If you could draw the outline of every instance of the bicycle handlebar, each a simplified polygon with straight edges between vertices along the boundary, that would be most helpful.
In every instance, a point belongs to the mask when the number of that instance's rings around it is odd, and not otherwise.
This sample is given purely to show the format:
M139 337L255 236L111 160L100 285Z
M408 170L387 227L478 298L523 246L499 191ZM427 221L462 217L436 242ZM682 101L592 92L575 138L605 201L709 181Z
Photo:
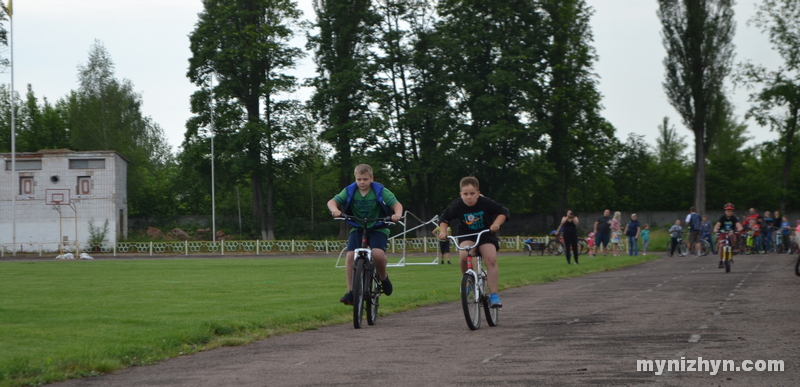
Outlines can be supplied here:
M447 236L448 239L452 240L454 244L456 249L461 250L470 250L474 248L478 245L481 235L487 232L491 232L490 228L476 233L470 234L460 235L456 237L452 236ZM457 238L469 237L470 236L478 236L476 239L475 244L473 245L463 247L459 246Z
M396 222L393 221L391 216L380 218L361 218L346 214L343 214L339 217L334 217L334 220L352 221L360 223L363 223L365 229L366 225L371 222L383 222L387 224L394 225ZM403 219L403 217L400 218Z

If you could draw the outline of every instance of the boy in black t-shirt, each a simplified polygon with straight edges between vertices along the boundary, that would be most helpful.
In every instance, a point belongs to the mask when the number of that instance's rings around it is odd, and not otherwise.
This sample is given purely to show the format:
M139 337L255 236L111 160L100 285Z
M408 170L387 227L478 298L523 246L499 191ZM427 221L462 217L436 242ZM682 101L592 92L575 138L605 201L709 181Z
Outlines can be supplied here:
M460 186L460 197L454 200L446 210L439 216L440 222L440 229L446 229L452 219L457 219L458 222L454 236L458 236L477 233L488 228L492 232L481 235L478 248L487 268L487 280L491 294L490 299L490 306L494 308L502 307L497 291L499 274L497 264L497 252L499 248L498 240L495 234L503 223L510 217L508 209L496 202L480 194L478 180L473 177L466 177L461 179ZM474 245L477 237L473 236L458 239L460 247ZM467 271L466 251L460 249L460 266L462 273ZM439 240L446 240L446 233L439 233Z
M735 208L733 204L727 203L724 208L725 213L716 224L714 228L714 234L721 230L725 231L742 231L743 228L737 217L733 215ZM718 247L720 260L719 261L718 268L724 268L723 259L723 252L722 245L726 241L721 236L718 240ZM735 240L732 240L731 242L732 246ZM728 238L731 237L729 233Z

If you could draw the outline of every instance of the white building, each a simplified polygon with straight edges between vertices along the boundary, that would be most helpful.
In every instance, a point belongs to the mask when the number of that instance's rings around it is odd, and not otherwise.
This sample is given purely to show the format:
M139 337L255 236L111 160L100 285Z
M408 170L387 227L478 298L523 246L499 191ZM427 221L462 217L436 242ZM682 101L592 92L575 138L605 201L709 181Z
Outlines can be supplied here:
M102 230L107 219L109 227L104 242L115 242L127 236L127 168L129 161L114 151L100 151L78 152L65 149L16 154L16 178L12 174L12 159L10 153L1 153L6 166L0 174L0 242L6 251L58 251L59 240L66 246L74 246L76 239L83 250L90 237L90 221L96 229ZM14 232L16 243L12 247ZM12 179L17 179L15 185Z

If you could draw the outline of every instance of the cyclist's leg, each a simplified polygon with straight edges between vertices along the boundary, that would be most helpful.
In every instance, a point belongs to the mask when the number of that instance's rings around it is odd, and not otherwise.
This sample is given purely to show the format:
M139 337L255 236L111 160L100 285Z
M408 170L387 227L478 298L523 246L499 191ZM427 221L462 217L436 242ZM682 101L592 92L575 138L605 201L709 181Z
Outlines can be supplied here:
M361 231L357 229L350 233L347 247L345 267L347 287L348 292L352 291L353 270L353 266L354 250L360 246L361 242Z
M478 248L480 251L483 261L486 265L487 271L487 280L490 294L497 293L499 276L497 261L497 246L490 242L481 243L481 244Z
M379 276L382 280L387 278L388 274L386 270L387 264L386 250L388 239L387 235L379 231L374 231L370 233L368 241L371 249L372 257L376 267Z

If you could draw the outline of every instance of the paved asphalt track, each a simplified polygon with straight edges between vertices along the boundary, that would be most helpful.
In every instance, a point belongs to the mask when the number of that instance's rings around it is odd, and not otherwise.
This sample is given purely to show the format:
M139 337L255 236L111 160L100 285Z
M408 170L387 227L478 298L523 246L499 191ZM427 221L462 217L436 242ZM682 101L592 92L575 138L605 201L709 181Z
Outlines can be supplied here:
M354 330L351 323L267 339L246 346L221 348L165 361L156 365L132 368L109 375L73 380L55 385L62 386L459 386L617 385L688 386L800 386L800 278L793 273L796 256L782 255L736 256L731 274L716 268L716 257L663 258L632 267L501 292L504 305L497 328L484 323L478 331L468 330L459 303L446 303L380 318L377 325ZM784 372L687 372L637 372L637 360L693 360L701 357L707 360L734 360L739 367L746 360L784 360ZM391 297L382 297L382 302L391 303Z

